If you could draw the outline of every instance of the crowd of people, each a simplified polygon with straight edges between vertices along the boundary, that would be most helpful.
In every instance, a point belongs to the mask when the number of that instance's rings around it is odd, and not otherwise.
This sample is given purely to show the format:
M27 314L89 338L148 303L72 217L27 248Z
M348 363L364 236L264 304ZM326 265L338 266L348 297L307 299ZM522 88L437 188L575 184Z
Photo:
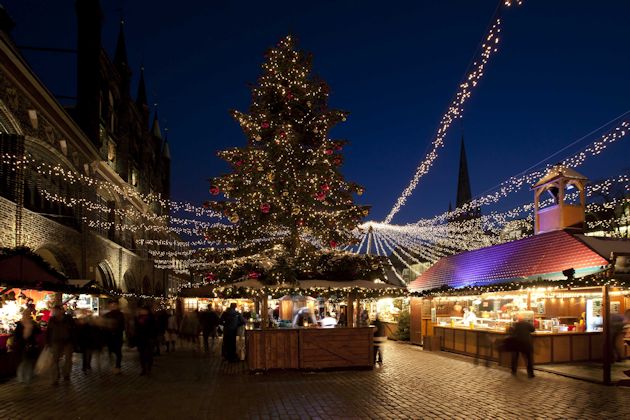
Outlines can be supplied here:
M50 375L53 384L58 384L60 380L69 381L73 365L73 353L80 353L82 371L87 375L92 369L92 361L107 352L113 374L120 374L123 355L123 345L137 349L141 375L150 375L153 367L153 359L163 351L172 352L180 345L195 351L215 352L217 338L223 336L221 354L226 361L237 362L244 359L244 331L247 315L237 311L237 303L232 303L228 309L222 312L218 307L199 311L186 312L179 323L173 310L157 309L147 305L138 307L134 314L123 313L117 300L111 300L106 311L101 317L87 309L69 310L62 305L55 305L44 328L37 322L31 309L25 308L13 334L12 350L18 354L20 362L17 371L17 380L28 384L35 374Z

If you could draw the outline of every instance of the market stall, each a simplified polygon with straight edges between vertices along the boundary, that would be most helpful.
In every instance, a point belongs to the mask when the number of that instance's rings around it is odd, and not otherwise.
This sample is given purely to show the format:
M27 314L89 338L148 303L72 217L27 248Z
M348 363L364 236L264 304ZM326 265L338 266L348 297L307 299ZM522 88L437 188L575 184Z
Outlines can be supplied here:
M439 340L441 349L487 359L500 360L497 345L506 335L513 321L518 318L531 321L536 330L533 334L534 360L536 364L601 360L603 347L602 324L602 307L603 299L601 287L590 287L566 289L548 287L486 293L469 296L443 296L426 299L432 324L430 335ZM610 293L610 315L614 322L621 322L623 313L630 305L629 291L614 288ZM620 339L616 349L624 358L629 355L628 349Z
M394 298L390 297L385 297L370 302L366 305L369 311L370 320L374 320L378 316L380 321L383 323L388 339L395 339L398 329L398 325L401 314L408 310L409 302L409 298L405 297Z
M14 376L18 362L17 355L11 351L11 337L16 323L21 317L23 311L28 309L37 316L38 320L45 325L49 312L50 303L57 299L57 294L53 293L66 285L67 280L63 274L57 272L40 257L27 248L10 249L4 248L0 250L0 377Z
M183 291L183 299L188 299L195 295L230 301L237 299L251 299L258 304L259 314L263 321L260 328L250 328L246 329L247 359L250 370L289 369L303 369L307 370L353 368L371 368L373 364L373 327L357 327L355 322L362 299L368 307L368 300L389 296L400 296L406 293L403 288L384 283L361 280L344 282L320 280L304 280L296 283L267 286L256 280L250 279L244 281L221 286L199 288ZM303 308L318 318L313 322L307 322L301 327L295 327L292 321ZM333 313L349 327L322 328L321 319ZM276 308L278 320L268 321Z

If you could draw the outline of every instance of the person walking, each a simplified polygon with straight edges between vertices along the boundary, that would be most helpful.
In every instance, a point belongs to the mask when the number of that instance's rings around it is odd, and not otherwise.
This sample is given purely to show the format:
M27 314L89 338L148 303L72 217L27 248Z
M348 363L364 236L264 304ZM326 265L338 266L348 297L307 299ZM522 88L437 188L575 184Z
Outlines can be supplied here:
M375 328L374 333L373 341L374 353L374 364L378 363L383 364L383 350L384 344L387 340L387 336L385 330L385 326L377 314L376 318L373 324Z
M156 357L161 355L161 347L165 342L165 336L167 325L168 319L168 315L164 309L162 309L155 312L156 329L155 352Z
M22 313L22 319L18 321L14 333L14 340L15 350L19 357L20 361L17 370L17 380L28 385L32 379L34 366L39 353L39 349L37 341L37 337L41 331L40 326L32 319L31 311L28 309Z
M125 317L119 308L119 304L117 300L111 300L109 303L109 312L103 316L106 320L108 330L106 342L107 341L108 352L111 360L113 354L115 357L115 366L113 369L113 374L120 374L121 370L122 357L123 335L125 328Z
M140 375L150 375L153 363L153 351L155 344L157 333L155 318L154 317L149 306L146 306L139 309L136 319L135 334L135 338L140 358L141 370Z
M58 384L60 375L60 361L63 356L64 362L62 372L64 381L69 381L72 367L72 355L74 350L75 330L75 326L74 319L69 315L65 313L63 306L58 304L54 306L53 315L49 320L47 330L47 344L50 348L53 356L52 380L54 385Z
M199 330L200 332L199 314L198 310L194 310L196 311L186 313L181 323L180 332L185 341L187 341L192 347L194 352L198 349L199 345Z
M168 315L167 326L165 336L166 350L167 352L171 351L175 352L175 347L177 336L177 323L175 315L173 310L170 310Z
M516 375L518 363L519 355L522 354L526 361L528 377L533 378L534 377L533 366L533 343L531 333L535 332L535 329L532 323L525 320L520 316L510 329L508 340L510 341L509 346L509 350L512 351L511 370L513 375Z
M222 354L225 359L230 362L238 362L238 357L236 351L236 340L238 328L240 326L245 325L245 321L241 314L236 311L237 303L231 303L229 308L221 315L220 322L223 327L223 337Z
M92 318L91 313L85 310L82 316L78 317L76 321L77 341L79 350L82 354L82 370L85 374L89 370L91 370L91 363L93 352L97 346L96 342L97 330L95 325L93 325L91 318Z
M204 349L207 354L211 350L208 341L210 337L212 340L212 348L214 351L214 346L217 334L216 335L217 328L219 324L219 317L215 311L209 306L208 309L199 313L199 318L201 326L202 332Z

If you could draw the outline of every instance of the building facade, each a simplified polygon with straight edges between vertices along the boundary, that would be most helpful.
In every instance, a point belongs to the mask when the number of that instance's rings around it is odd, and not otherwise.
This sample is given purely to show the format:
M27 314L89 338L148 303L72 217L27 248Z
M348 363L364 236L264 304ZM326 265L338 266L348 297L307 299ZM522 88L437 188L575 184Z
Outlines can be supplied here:
M65 109L54 97L28 65L10 37L11 21L4 9L0 9L0 109L0 247L28 246L69 278L95 280L106 290L162 295L171 287L172 276L156 267L143 243L148 239L164 239L173 237L168 228L168 200L170 193L170 154L167 142L162 137L156 113L151 129L143 75L141 71L137 98L131 98L130 87L132 74L127 62L124 34L122 24L114 60L110 60L101 44L101 9L97 0L77 0L78 33L77 54L77 100L75 108Z

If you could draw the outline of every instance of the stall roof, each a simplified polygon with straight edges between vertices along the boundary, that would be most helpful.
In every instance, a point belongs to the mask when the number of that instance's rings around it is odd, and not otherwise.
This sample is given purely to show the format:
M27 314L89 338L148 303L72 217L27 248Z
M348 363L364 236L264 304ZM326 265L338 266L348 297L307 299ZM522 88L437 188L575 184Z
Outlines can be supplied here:
M584 234L576 234L575 237L586 244L589 247L603 257L610 260L612 257L612 253L630 253L630 239L621 239L601 237L582 235Z
M0 254L0 283L16 287L29 288L45 288L48 286L56 286L65 285L67 281L66 277L49 266L45 266L43 260L28 253L16 254Z
M408 285L411 292L420 291L446 286L457 288L466 286L495 284L510 281L535 279L539 277L550 279L563 279L562 271L572 268L583 275L599 271L609 263L605 256L586 243L581 234L577 237L565 231L554 231L510 242L442 258Z

